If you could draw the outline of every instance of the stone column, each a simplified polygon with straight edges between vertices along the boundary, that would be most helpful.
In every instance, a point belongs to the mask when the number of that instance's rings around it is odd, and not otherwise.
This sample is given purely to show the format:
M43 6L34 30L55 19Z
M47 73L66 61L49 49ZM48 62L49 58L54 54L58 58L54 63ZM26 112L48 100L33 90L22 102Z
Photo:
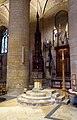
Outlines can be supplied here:
M29 9L30 11L29 4L29 0L9 0L9 13L10 11L9 16L9 36L8 49L7 66L7 86L8 92L10 91L15 93L15 94L20 92L20 91L24 89L24 87L28 87L29 81Z
M69 5L69 38L70 50L70 54L71 68L71 74L74 74L72 73L76 74L76 80L77 78L77 0L69 0L68 5L69 3L68 7ZM76 81L77 83L77 80Z

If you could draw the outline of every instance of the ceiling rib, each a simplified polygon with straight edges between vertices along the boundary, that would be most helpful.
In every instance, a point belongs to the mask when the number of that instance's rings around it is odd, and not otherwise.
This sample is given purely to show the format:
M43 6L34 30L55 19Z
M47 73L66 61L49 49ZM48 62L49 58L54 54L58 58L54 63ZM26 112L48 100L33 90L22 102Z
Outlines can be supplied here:
M8 13L9 11L8 7L4 4L0 5L3 6L7 9Z
M39 0L36 1L39 3L40 11L42 14L42 9L41 4Z
M30 4L37 12L37 8L31 3Z
M43 11L43 15L45 11L45 10L48 0L46 0Z

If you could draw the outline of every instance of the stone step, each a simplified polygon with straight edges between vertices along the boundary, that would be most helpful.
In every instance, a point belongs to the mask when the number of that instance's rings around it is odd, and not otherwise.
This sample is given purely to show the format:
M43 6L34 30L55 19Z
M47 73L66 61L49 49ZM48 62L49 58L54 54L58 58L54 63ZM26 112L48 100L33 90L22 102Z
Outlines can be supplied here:
M33 95L34 96L29 96L25 94L21 94L21 97L28 100L46 100L51 99L51 96L49 94L44 96L43 97L39 96L38 97Z
M70 101L70 99L69 98L65 98L62 102L62 104L66 104L67 105Z
M41 91L42 90L36 91L35 92L31 90L27 91L26 94L27 96L40 97L45 97L46 95L46 93Z
M57 97L56 100L58 100L63 101L65 97L66 96L61 95Z
M54 102L53 100L51 103L51 99L42 99L38 100L34 99L28 99L24 97L22 97L21 95L17 97L17 101L22 104L33 105L33 106L46 105L53 104Z
M52 97L55 98L59 97L60 95L60 93L56 92L53 94L52 93Z
M49 92L52 94L53 94L57 91L53 89L45 89L42 91Z

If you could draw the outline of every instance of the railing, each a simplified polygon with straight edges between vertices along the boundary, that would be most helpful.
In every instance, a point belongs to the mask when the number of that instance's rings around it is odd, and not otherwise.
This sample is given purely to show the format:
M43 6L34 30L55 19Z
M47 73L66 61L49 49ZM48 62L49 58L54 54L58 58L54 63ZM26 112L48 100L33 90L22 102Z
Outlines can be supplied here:
M57 88L61 89L62 87L62 80L56 80L58 79L53 80L52 78L51 83L51 88ZM71 87L71 80L65 80L65 83L66 89L70 89Z

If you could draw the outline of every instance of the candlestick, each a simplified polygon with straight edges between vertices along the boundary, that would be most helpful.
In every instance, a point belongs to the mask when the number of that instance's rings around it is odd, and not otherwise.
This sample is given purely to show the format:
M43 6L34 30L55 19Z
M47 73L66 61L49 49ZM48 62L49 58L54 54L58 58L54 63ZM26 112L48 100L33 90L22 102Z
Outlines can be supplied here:
M64 51L62 51L62 60L64 60Z

